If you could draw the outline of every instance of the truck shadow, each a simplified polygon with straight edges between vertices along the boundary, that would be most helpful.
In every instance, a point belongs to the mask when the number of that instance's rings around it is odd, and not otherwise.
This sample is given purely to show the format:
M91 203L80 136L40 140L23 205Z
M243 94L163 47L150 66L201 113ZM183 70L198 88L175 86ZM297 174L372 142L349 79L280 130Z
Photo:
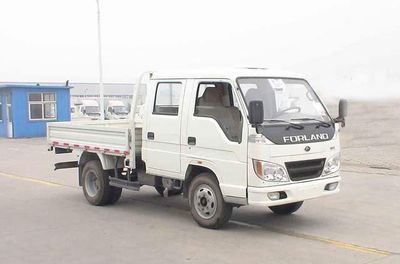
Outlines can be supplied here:
M238 208L234 207L230 223L223 230L240 229L246 229L261 228L273 231L275 228L287 230L310 229L323 227L327 224L321 218L320 222L314 215L309 215L301 209L294 214L285 216L275 215L267 207L246 206ZM123 192L123 196L119 202L113 206L126 209L126 207L141 214L156 215L165 219L173 219L180 218L180 221L193 221L190 212L188 201L180 195L166 198L159 195L154 191L151 189L134 193L130 192ZM160 206L164 210L159 210Z

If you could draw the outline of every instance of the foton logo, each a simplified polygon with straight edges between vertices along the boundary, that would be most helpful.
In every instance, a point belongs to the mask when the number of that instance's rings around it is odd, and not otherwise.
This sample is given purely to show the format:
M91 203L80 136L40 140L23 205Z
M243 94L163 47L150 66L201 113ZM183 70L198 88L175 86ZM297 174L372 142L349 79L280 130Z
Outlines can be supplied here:
M287 136L285 136L283 137L284 143L288 143L288 142L292 143L305 142L321 140L327 140L329 137L330 136L326 133L322 133L320 134L311 134L310 136L306 135Z

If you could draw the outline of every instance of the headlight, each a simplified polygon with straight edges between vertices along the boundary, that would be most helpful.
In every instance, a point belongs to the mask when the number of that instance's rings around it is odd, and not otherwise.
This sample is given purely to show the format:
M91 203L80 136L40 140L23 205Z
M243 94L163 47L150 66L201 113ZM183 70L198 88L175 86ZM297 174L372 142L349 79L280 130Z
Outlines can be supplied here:
M336 154L330 158L329 158L325 164L324 169L322 175L323 176L333 173L338 171L340 167L340 153L338 153Z
M274 163L256 160L253 160L253 164L254 170L257 176L261 179L265 181L274 182L285 182L289 181L289 179L286 171L284 167L280 165Z

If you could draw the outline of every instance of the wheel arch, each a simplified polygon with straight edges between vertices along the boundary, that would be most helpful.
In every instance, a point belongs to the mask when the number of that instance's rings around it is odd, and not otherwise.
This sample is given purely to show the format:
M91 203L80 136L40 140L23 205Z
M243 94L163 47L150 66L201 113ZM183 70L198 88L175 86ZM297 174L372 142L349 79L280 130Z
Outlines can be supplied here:
M101 163L103 170L111 170L115 169L116 165L116 163L118 168L123 167L123 159L119 159L118 165L117 163L117 159L118 157L110 155L106 155L102 153L96 153L84 151L79 155L79 163L78 161L79 169L79 174L78 176L79 186L82 186L82 175L83 169L85 165L88 161L97 160Z
M188 197L189 187L192 180L198 175L202 173L208 173L212 174L215 178L218 184L220 183L216 174L213 170L208 167L199 165L189 164L186 171L185 175L185 179L183 185L183 195L186 199Z

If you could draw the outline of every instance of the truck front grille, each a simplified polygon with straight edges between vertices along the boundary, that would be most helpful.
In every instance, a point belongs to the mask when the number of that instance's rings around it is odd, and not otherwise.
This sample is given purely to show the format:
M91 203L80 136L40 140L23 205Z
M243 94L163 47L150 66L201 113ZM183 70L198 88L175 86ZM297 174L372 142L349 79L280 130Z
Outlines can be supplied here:
M299 181L303 180L316 178L320 176L323 170L325 162L325 158L323 159L319 159L307 160L290 162L286 162L285 165L287 169L289 176L290 177L292 181Z

